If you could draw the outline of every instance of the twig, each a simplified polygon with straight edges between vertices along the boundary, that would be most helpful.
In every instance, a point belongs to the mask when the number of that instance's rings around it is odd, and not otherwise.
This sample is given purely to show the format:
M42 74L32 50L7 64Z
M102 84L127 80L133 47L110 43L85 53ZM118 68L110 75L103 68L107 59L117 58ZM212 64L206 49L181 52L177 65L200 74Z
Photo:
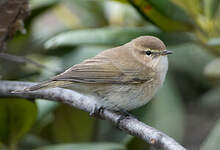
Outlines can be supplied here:
M28 82L6 81L0 81L0 97L13 97L28 98L32 99L37 98L47 99L49 100L56 101L67 104L73 107L83 110L87 112L91 112L95 105L96 104L94 100L90 98L75 92L71 90L60 88L56 88L45 90L38 91L34 92L24 93L11 93L11 91L19 89L23 89L25 87L30 86L35 84L33 83ZM127 118L125 116L125 119L123 119L118 123L118 127L123 130L134 136L136 136L142 139L148 143L154 146L154 147L166 150L187 150L179 144L173 139L165 134L139 121L135 118L131 117ZM116 124L121 116L121 115L109 110L105 109L104 109L100 116L105 119L110 121L114 124Z
M9 61L13 61L14 62L23 64L28 63L32 64L38 67L47 69L49 68L45 68L47 67L34 61L30 59L23 56L18 56L5 53L1 53L0 51L0 59L4 59Z
M12 62L23 64L31 64L35 66L40 68L44 68L46 71L53 72L53 73L57 72L56 70L48 67L39 63L28 58L23 56L18 56L6 53L4 53L0 52L0 59L4 59Z

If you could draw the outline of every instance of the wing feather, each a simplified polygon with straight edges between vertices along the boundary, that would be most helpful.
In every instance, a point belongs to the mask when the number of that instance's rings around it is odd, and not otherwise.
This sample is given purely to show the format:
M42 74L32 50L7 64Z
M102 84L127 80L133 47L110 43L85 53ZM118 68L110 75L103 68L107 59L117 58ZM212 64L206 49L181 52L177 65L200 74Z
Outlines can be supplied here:
M63 73L51 79L54 81L69 81L73 82L90 83L101 83L105 84L109 83L114 84L124 84L129 83L133 84L142 83L149 80L149 77L141 75L141 70L135 69L136 68L131 69L121 68L115 64L113 64L111 60L107 58L103 58L96 57L89 59L79 64L75 65Z

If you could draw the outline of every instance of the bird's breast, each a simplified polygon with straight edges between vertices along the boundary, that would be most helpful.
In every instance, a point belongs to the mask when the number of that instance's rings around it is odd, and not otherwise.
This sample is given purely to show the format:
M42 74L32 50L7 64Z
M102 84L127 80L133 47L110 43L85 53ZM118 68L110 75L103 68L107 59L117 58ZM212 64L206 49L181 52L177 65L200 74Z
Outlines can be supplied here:
M150 80L143 83L139 85L137 85L132 88L133 92L128 92L131 94L129 94L130 96L128 97L133 97L133 100L130 102L133 104L128 104L127 107L128 110L130 110L141 106L145 104L151 100L161 86L162 86L165 79L168 68L168 61L167 56L163 56L165 57L161 57L157 66L155 73Z
M162 56L159 61L157 68L157 74L156 72L158 83L159 81L161 85L162 85L165 79L168 68L168 60L167 56Z

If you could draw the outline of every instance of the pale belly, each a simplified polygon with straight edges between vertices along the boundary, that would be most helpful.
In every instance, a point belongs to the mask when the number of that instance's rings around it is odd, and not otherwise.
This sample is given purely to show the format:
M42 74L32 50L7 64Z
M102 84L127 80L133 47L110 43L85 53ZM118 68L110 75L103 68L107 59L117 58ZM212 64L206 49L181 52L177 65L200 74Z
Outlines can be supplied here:
M150 101L157 91L161 85L161 83L157 81L152 81L154 82L148 82L140 84L127 84L121 85L117 84L111 85L97 85L95 86L90 84L84 85L86 84L75 84L67 88L70 88L81 93L90 97L94 100L96 101L97 105L106 108L113 110L121 110L119 109L127 110L131 110L141 106L145 104Z
M99 103L103 106L107 108L116 110L120 109L127 110L131 110L141 106L145 104L150 101L155 94L157 90L159 87L159 85L149 85L148 83L144 84L144 83L141 85L127 85L117 86L117 85L112 87L113 90L107 94L104 98L99 99L97 102Z

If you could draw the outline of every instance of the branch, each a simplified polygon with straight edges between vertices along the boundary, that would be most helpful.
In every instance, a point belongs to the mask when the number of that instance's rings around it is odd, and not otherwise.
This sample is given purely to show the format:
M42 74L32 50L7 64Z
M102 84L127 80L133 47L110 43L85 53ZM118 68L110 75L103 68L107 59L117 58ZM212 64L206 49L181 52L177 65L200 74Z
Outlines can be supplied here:
M36 66L37 67L46 69L48 71L52 72L56 72L56 70L52 70L52 69L45 66L41 64L30 59L23 56L18 56L5 53L1 53L0 51L0 60L2 59L17 63L22 64L26 64L28 63Z
M16 97L32 99L39 98L46 99L59 102L64 103L77 108L83 110L87 112L91 112L93 108L94 108L96 104L94 100L90 99L90 98L75 92L71 90L60 88L56 88L26 93L11 93L11 91L19 89L23 89L25 87L30 86L35 84L33 83L28 82L6 81L0 81L0 97ZM109 110L105 109L104 109L102 113L100 113L100 117L107 120L111 121L112 123L116 125L117 124L120 129L125 131L129 133L131 135L136 136L142 139L148 143L156 147L157 148L159 148L167 150L187 150L179 144L173 139L165 134L139 121L135 118L131 117L126 117L118 122L117 122L121 115Z

